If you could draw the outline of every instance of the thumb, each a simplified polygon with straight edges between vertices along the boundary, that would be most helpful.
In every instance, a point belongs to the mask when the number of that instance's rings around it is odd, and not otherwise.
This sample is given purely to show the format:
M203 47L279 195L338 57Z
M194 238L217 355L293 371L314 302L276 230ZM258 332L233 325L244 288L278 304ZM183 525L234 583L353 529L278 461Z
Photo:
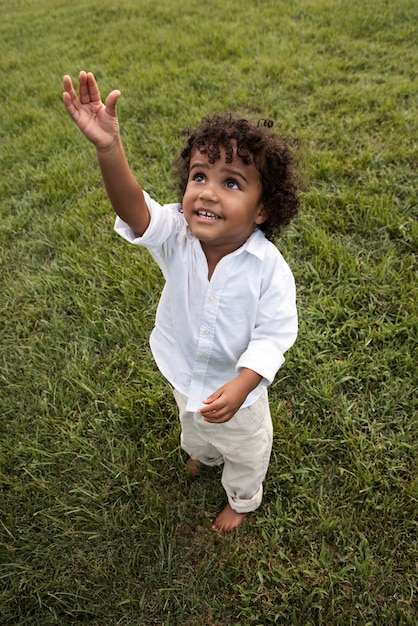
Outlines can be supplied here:
M215 399L215 397L211 396L209 396L209 397L203 400L202 402L205 404L211 404Z
M213 393L204 400L203 401L204 404L210 404L219 398L222 394L222 390L220 389Z
M108 114L114 117L116 117L116 105L121 93L119 90L112 90L114 91L110 92L106 99L105 104Z

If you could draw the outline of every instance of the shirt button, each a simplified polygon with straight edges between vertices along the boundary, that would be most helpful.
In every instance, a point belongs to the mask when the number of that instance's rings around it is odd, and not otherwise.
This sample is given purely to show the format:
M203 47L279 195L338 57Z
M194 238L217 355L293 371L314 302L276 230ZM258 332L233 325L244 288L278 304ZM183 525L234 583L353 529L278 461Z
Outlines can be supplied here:
M211 334L211 331L210 331L206 329L205 331L204 329L204 335L206 335L206 336Z

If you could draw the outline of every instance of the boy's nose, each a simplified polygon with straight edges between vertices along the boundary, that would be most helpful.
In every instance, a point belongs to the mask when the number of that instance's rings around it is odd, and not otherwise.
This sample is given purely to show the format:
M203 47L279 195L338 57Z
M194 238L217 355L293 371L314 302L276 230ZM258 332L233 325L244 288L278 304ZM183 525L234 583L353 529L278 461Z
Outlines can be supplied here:
M217 195L213 185L209 184L206 184L202 189L199 195L200 199L205 200L211 202L215 202L217 199Z

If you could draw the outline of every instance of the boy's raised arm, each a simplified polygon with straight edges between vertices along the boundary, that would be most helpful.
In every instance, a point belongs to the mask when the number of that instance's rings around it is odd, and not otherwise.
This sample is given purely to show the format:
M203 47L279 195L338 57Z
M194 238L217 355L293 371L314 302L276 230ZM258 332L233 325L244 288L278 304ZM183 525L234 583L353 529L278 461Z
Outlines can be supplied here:
M66 74L63 79L64 88L63 99L66 110L82 132L95 146L99 164L108 196L115 211L132 229L137 236L142 236L149 224L150 218L141 187L134 177L127 161L120 136L116 108L117 101L120 95L118 90L112 91L107 97L105 103L101 101L99 89L93 74L82 71L79 76L79 96L75 91L70 77Z

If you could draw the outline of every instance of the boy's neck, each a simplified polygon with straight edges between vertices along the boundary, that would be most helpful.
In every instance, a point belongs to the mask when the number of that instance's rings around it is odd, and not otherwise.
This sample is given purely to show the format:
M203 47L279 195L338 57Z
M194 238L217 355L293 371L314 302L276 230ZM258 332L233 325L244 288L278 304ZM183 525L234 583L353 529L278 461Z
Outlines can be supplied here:
M210 280L216 267L220 260L229 254L240 248L244 244L246 240L242 242L230 245L220 246L212 246L206 243L199 240L207 261L208 267L208 280Z

